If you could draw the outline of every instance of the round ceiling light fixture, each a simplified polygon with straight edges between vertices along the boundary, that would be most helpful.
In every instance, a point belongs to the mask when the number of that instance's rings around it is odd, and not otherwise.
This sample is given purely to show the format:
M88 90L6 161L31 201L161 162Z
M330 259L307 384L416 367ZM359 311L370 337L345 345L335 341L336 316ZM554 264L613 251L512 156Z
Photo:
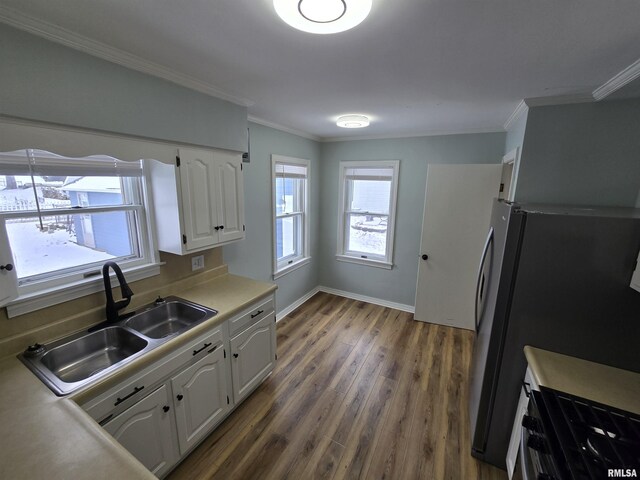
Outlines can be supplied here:
M345 115L338 118L336 123L338 127L347 128L363 128L369 126L370 123L369 118L363 115L358 115L355 114L351 115Z
M273 0L274 7L278 15L288 24L296 29L315 34L328 34L341 32L352 28L361 23L369 14L372 4L372 0Z

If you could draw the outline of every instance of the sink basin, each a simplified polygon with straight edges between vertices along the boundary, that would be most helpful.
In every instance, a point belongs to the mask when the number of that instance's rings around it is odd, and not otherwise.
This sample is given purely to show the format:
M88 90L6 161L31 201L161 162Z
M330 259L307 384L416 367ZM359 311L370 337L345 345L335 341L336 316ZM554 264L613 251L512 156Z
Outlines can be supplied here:
M68 383L77 382L88 378L118 363L145 348L149 342L132 332L117 326L103 329L80 337L51 349L42 356L41 363L58 378L62 381Z
M34 344L17 357L57 395L65 395L94 382L170 340L172 336L176 336L216 315L218 311L172 296L144 307L129 317L114 323L104 322L93 327L45 345Z
M124 325L148 337L154 339L158 339L170 336L179 333L196 325L216 315L217 311L198 305L193 304L181 299L172 298L133 316L126 321Z

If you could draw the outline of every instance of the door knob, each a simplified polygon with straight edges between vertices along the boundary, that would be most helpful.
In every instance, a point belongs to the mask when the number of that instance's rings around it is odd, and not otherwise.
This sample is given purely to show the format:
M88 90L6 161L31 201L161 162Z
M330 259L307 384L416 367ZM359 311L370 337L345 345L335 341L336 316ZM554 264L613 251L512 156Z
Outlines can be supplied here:
M424 261L428 260L428 255L426 254L422 254L421 256L422 260L426 260Z

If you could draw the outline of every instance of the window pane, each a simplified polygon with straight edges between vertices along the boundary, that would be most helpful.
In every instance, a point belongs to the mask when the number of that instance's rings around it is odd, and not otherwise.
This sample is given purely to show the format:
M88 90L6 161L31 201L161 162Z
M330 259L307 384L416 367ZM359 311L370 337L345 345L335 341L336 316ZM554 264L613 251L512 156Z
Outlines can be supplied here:
M391 185L391 181L361 180L350 180L348 183L349 192L347 209L354 211L364 211L387 214L389 213Z
M303 208L302 202L303 196L304 179L296 178L288 178L278 177L276 180L276 214L290 213L297 212L301 212Z
M64 183L58 190L64 193L69 199L70 206L98 206L121 205L128 203L125 199L123 184L124 179L120 177L98 176L77 176L75 177L66 177Z
M7 233L16 264L16 270L20 280L37 275L85 266L92 263L122 257L139 257L139 248L137 241L131 240L135 237L135 212L116 211L89 215L83 214L48 216L42 217L42 228L38 218L8 219L6 223Z
M276 250L277 260L287 257L300 255L301 251L301 227L300 229L301 216L295 214L294 216L281 218L276 219Z
M2 175L0 178L0 211L3 212L37 210L36 196L30 176L12 175ZM42 188L38 188L37 193L40 200L45 201L43 194Z
M346 250L378 255L384 257L386 253L386 245L388 216L362 215L352 214L348 216L348 222L349 228L347 234L347 241Z
M0 177L0 211L14 211L37 210L36 197L41 210L48 210L73 207L74 206L105 206L129 204L134 202L127 198L126 190L122 187L127 181L140 182L135 178L130 179L114 176L48 176L42 177L34 175L35 187L30 176L6 175Z

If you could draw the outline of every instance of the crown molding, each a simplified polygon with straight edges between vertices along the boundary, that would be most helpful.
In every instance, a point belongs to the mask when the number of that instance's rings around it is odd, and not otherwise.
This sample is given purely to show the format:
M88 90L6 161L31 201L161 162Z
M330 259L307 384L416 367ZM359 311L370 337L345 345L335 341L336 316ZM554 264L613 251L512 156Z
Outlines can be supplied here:
M295 129L273 122L251 115L248 116L248 121L254 123L264 126L272 128L280 131L298 136L312 140L318 142L323 141L322 137L317 136L300 130Z
M255 103L251 100L226 93L211 84L173 70L163 65L148 61L140 57L83 36L47 22L28 16L11 8L4 6L0 12L0 22L74 49L125 67L166 80L178 85L227 101L243 106L248 107Z
M367 140L391 139L414 138L436 136L461 135L471 134L494 133L503 133L504 131L502 127L488 127L486 128L463 129L454 131L450 130L436 130L423 132L403 134L395 134L387 135L383 134L375 135L369 135L342 137L323 137L320 141L324 143L348 141Z
M571 94L554 96L536 97L525 98L524 101L528 107L536 107L545 106L560 105L595 102L595 100L592 93L582 93L580 94Z
M535 97L531 97L521 100L506 121L504 125L504 130L509 131L512 126L522 117L520 116L527 114L530 107L535 107L572 104L595 102L593 94L589 93L582 93L580 94L572 94L553 96Z
M593 91L593 96L596 101L601 100L634 80L640 76L640 59L639 59L633 63L610 79L602 85Z
M506 121L503 127L505 131L509 131L512 126L520 119L522 115L526 115L528 112L528 106L524 100L521 100Z

